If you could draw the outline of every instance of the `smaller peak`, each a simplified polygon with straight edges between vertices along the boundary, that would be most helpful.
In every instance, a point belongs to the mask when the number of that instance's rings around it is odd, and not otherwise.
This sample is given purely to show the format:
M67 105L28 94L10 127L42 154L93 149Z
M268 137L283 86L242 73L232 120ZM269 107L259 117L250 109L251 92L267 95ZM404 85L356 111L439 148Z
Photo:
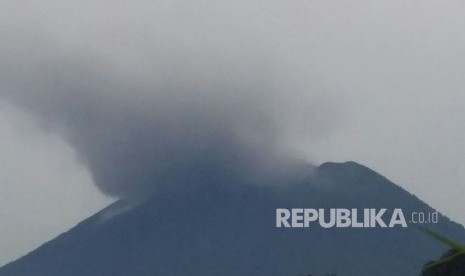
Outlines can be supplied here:
M332 174L335 173L339 174L358 175L369 175L375 177L379 177L386 178L380 174L372 169L368 167L354 161L347 161L345 162L327 162L323 163L319 166L318 166L317 170L324 173L328 173Z
M348 167L346 168L353 167L351 168L355 167L367 169L365 168L368 168L354 161L346 161L344 162L325 162L318 166L318 169L329 169L333 168Z

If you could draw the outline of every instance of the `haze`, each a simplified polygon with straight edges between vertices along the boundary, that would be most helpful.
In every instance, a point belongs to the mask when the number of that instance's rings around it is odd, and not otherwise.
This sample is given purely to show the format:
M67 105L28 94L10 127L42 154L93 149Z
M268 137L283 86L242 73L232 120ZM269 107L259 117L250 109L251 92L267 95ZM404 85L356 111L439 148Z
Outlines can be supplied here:
M153 117L151 106L169 106L163 114L173 119L176 126L183 126L182 105L177 99L187 97L188 110L203 110L191 120L200 122L204 115L220 115L204 131L213 130L220 149L260 149L253 158L275 150L313 162L353 160L373 168L457 221L465 224L462 202L464 197L465 127L462 117L465 106L465 44L463 11L465 6L461 1L216 1L177 1L80 1L76 3L59 1L21 2L0 1L0 33L3 39L0 48L0 94L4 100L0 105L1 189L0 246L7 249L0 254L0 263L8 262L67 229L113 200L98 191L117 197L129 195L123 183L108 187L107 160L118 144L109 143L108 151L91 150L113 136L134 138L122 123L134 113L137 129L145 129ZM205 141L203 136L191 130L187 132L165 132L167 138L193 135L193 142ZM224 140L223 121L231 122L237 140ZM190 95L207 95L208 103L193 104ZM102 119L92 129L86 116ZM163 143L149 149L152 153L165 148ZM162 93L167 93L167 101L158 101ZM129 170L125 176L139 174L138 170ZM141 147L134 156L141 157L145 149ZM119 168L123 161L113 164Z

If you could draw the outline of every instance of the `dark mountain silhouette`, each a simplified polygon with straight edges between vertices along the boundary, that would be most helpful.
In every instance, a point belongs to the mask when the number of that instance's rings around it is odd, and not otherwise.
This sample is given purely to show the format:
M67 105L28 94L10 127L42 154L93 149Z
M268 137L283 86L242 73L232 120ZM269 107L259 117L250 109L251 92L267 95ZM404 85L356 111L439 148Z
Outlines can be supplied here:
M0 276L151 276L155 275L226 276L238 275L245 276L269 275L284 276L314 275L363 276L403 276L418 275L426 262L435 258L446 250L445 246L424 234L411 224L408 228L323 229L315 225L304 229L275 228L275 208L402 208L407 217L411 211L433 212L428 205L372 170L353 162L341 163L326 163L316 168L311 176L304 174L280 185L268 186L253 185L232 181L209 181L206 175L203 181L175 191L163 191L136 207L118 214L118 210L126 208L121 200L22 258L0 269ZM439 224L426 226L459 242L465 242L465 228L440 215Z

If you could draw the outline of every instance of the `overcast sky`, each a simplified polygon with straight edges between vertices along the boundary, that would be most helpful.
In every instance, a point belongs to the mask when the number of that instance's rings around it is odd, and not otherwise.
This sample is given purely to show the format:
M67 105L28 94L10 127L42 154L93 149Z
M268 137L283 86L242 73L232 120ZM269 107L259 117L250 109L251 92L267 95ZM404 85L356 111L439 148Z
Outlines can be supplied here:
M207 106L209 117L227 118L239 139L219 144L229 149L267 148L271 144L314 163L354 160L376 170L460 223L465 223L463 208L465 169L465 122L463 118L465 107L465 4L461 1L249 1L206 0L202 1L163 0L151 1L0 1L0 95L4 98L0 103L0 249L0 263L8 262L62 232L114 200L99 191L115 196L128 194L123 184L108 180L108 168L122 168L125 164L110 154L119 145L110 143L105 151L92 151L113 135L130 139L134 138L128 128L115 127L134 113L135 126L143 128L157 116L173 118L168 121L182 128L184 115L174 114L170 110L184 106L175 97L188 97L187 105L194 115ZM197 144L205 137L192 131L176 132L162 136L169 139L189 136ZM216 87L221 87L220 99L238 94L238 105L225 103L211 96ZM206 129L223 137L223 119L214 119ZM248 119L250 114L261 123L271 117L272 124L251 135L247 134L258 123ZM203 95L205 87L209 104L193 104L188 94ZM144 151L159 152L167 144L157 144L147 149L140 148L135 151L136 160ZM160 94L150 92L166 88L183 91L159 100ZM141 172L137 166L113 177L120 179ZM92 128L88 127L85 114L98 119ZM146 110L171 107L159 114ZM273 142L258 142L271 135ZM204 117L192 117L194 124ZM254 141L243 147L243 140Z

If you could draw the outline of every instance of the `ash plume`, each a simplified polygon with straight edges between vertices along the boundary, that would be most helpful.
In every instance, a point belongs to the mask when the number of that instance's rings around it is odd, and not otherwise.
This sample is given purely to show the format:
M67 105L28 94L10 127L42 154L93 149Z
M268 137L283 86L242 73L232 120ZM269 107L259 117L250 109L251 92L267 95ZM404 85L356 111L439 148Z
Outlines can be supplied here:
M66 43L45 33L39 37L31 37L23 30L16 32L10 30L2 32L10 39L0 50L0 56L4 62L0 65L1 97L33 114L45 130L58 132L74 147L81 161L87 166L100 190L109 195L121 198L135 198L165 190L183 190L202 183L240 180L253 183L270 183L291 173L298 157L291 149L293 139L308 140L327 130L334 116L333 111L309 76L302 77L302 72L294 74L292 66L276 58L281 52L271 46L259 46L253 43L268 43L272 36L263 38L262 29L231 25L233 17L207 14L207 23L225 27L210 34L203 27L205 14L195 12L187 18L176 14L175 4L167 4L172 14L157 20L182 21L176 25L153 25L151 32L153 39L134 38L130 30L119 34L134 43L133 47L122 52L124 56L119 55L120 48L107 45L104 52L91 48L92 41L78 49L68 49ZM146 51L137 52L140 47Z

